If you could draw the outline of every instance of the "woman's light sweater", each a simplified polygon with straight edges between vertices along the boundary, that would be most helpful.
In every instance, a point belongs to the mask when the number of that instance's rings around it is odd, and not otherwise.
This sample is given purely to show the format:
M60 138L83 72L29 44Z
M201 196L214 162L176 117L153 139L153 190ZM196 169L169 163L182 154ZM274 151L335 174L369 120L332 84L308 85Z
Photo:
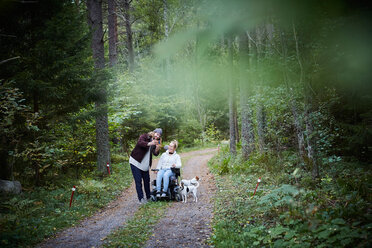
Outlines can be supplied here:
M170 169L174 163L176 165L175 168L181 168L181 159L180 157L176 152L175 150L173 154L169 154L169 151L166 151L166 152L162 154L159 161L157 165L157 169Z

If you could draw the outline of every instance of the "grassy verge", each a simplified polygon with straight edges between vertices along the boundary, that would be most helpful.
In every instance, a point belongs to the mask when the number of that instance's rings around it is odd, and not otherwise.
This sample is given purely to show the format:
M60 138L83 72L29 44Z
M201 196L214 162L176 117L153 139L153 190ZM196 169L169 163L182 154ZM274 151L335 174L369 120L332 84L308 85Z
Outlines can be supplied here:
M105 238L105 243L104 241L103 247L142 247L148 240L152 233L152 229L157 223L164 215L167 210L168 202L151 202L141 206L132 219L129 220L126 225L122 227Z
M112 165L113 174L101 180L92 176L79 180L71 180L63 187L53 189L43 188L13 196L2 196L0 206L0 247L31 247L45 238L53 235L60 230L67 227L72 226L85 217L91 216L94 212L103 207L109 202L113 200L126 188L130 186L132 179L130 168L124 158ZM76 184L76 189L71 209L69 203L71 195L71 187Z
M315 182L311 180L311 176L304 171L293 173L296 169L294 165L293 156L289 154L279 157L267 155L253 155L250 161L244 162L238 157L233 159L225 151L210 161L211 170L215 175L218 191L215 203L215 211L213 223L213 232L211 236L211 244L216 247L358 247L371 247L370 235L372 226L371 221L371 195L368 189L371 181L371 173L365 165L335 162L330 166L324 165L321 180ZM252 199L252 197L259 177L263 177L256 194Z

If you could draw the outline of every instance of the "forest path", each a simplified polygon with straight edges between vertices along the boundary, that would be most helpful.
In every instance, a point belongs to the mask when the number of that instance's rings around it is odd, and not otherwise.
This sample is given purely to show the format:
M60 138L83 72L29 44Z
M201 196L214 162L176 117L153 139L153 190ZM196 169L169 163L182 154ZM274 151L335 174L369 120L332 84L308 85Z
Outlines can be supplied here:
M181 157L191 156L183 167L181 175L183 179L191 179L197 176L200 178L200 185L198 188L198 202L193 202L193 196L188 197L187 203L179 202L173 202L167 210L165 217L158 222L154 229L153 234L145 246L146 248L155 247L208 247L207 240L210 235L211 230L210 226L210 222L213 216L213 199L216 189L213 176L209 171L207 165L208 161L216 154L217 149L201 150L202 153L181 154Z
M145 247L199 247L206 246L205 241L210 232L209 223L212 216L213 204L211 200L214 194L215 188L212 175L209 172L207 165L208 160L214 156L218 149L210 148L180 154L182 158L188 159L185 165L183 166L182 177L186 179L190 179L198 175L201 179L200 186L198 189L198 202L196 203L191 200L187 203L178 202L174 202L169 208L165 218L161 220L155 228L154 234ZM91 217L84 220L74 227L69 228L57 234L56 236L46 240L37 246L42 248L47 247L63 248L74 247L83 247L85 248L98 247L102 244L105 237L113 231L123 225L132 217L139 207L134 181L131 186L123 192L119 198ZM151 180L155 179L155 174L151 173ZM157 160L155 160L152 168L156 167Z

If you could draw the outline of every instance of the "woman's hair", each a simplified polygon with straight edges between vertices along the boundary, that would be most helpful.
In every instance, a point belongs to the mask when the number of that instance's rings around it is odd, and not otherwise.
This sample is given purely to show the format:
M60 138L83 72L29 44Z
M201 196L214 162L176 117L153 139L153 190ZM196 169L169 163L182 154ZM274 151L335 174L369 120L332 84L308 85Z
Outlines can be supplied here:
M178 145L178 141L176 140L174 140L170 142L170 144L174 144L175 150L177 149Z
M151 131L152 132L148 132L148 134L150 137L154 137L155 132Z

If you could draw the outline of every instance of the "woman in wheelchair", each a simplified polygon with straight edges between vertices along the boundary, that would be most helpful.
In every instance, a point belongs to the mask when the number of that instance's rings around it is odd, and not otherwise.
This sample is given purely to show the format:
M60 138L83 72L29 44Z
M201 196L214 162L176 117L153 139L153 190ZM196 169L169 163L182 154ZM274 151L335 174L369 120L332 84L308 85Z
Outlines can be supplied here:
M175 175L171 168L181 168L181 160L180 156L176 153L176 150L178 146L178 142L174 139L169 145L167 151L162 154L159 161L157 165L157 169L160 170L157 172L156 187L156 197L166 197L166 192L168 191L169 181L170 176ZM163 179L163 189L161 193L161 183Z

